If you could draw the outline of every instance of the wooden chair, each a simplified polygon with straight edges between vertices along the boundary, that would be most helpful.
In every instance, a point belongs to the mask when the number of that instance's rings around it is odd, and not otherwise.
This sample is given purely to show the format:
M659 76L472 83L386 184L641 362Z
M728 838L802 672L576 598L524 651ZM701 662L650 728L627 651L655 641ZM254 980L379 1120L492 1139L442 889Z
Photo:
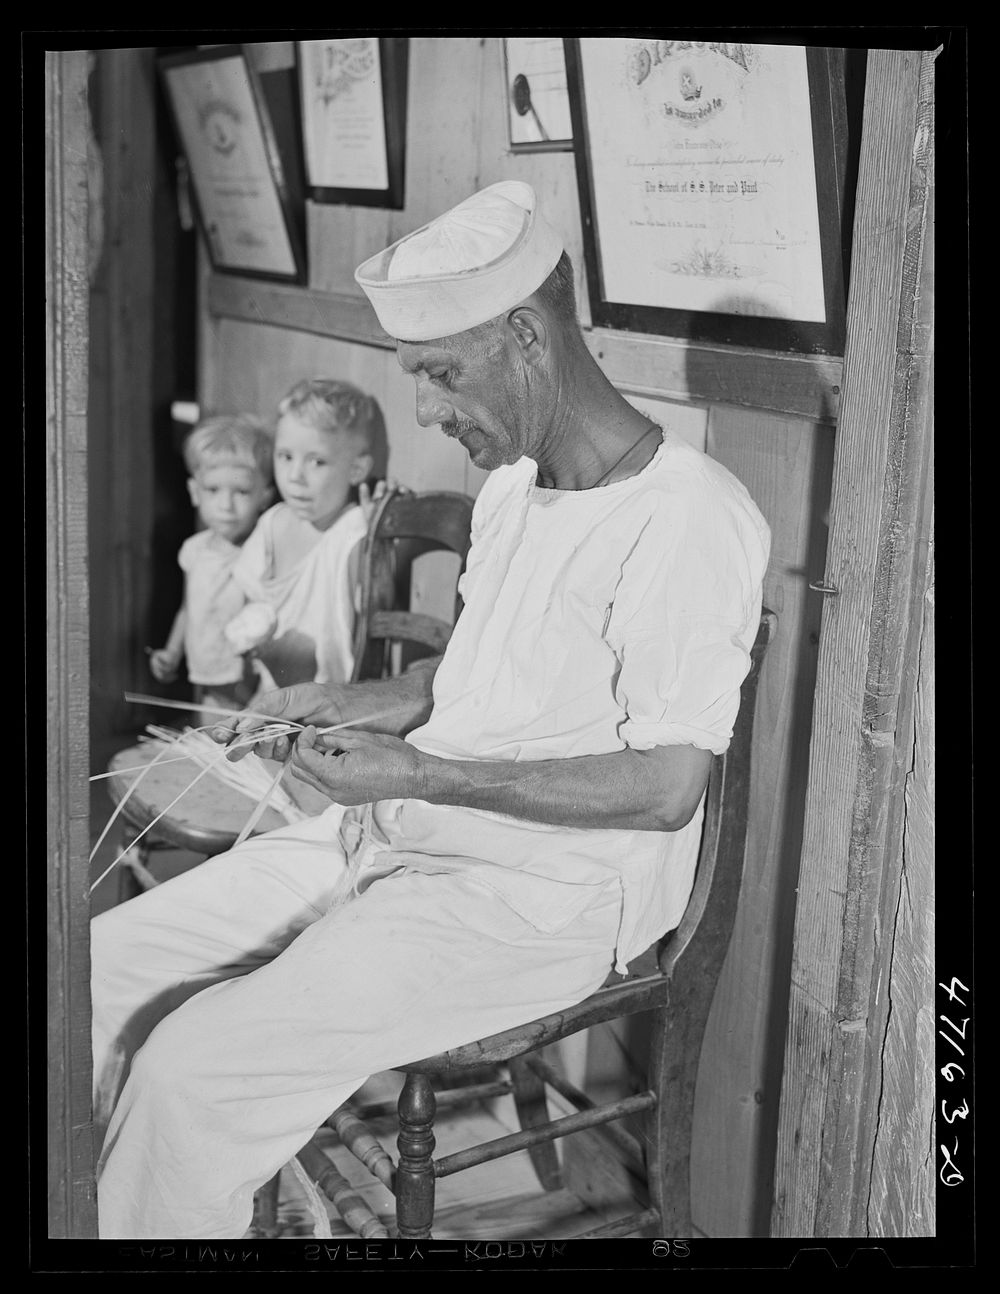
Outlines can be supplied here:
M401 1238L429 1238L433 1227L436 1179L527 1148L542 1186L551 1192L561 1186L555 1139L602 1124L628 1157L645 1169L650 1205L578 1238L643 1235L690 1237L690 1157L695 1085L704 1030L733 927L743 876L749 800L751 745L757 685L764 654L776 628L776 616L763 611L731 744L712 764L698 866L690 900L680 924L629 967L628 977L612 975L603 987L581 1003L507 1031L398 1068L406 1077L397 1105L399 1158L396 1164L347 1105L328 1121L348 1148L394 1193L397 1233ZM569 1084L539 1053L546 1046L597 1024L643 1012L651 1012L652 1026L646 1090L622 1099L598 1104ZM450 1104L464 1092L454 1085L490 1066L505 1066L510 1078L477 1090L489 1095L512 1091L523 1130L436 1160L433 1125L437 1104ZM377 1218L358 1209L359 1200L315 1141L298 1157L313 1179L341 1209L341 1215L364 1236L386 1235ZM575 1113L550 1120L545 1095L547 1085L577 1109ZM639 1116L646 1126L643 1143L617 1124L628 1116Z
M428 552L445 551L458 555L457 579L463 573L471 541L472 498L453 492L412 493L391 489L376 505L362 551L360 580L361 600L355 631L353 680L387 677L415 663L419 658L442 654L451 635L453 621L411 610L412 573L415 560ZM459 614L461 599L455 589L454 619Z

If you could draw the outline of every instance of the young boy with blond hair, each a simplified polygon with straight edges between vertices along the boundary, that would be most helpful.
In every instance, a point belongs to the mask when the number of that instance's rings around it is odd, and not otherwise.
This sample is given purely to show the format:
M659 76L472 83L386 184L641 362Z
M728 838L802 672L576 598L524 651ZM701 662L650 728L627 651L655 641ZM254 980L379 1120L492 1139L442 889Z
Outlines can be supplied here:
M184 441L183 454L189 474L188 491L202 528L187 539L179 549L178 562L184 572L184 597L165 645L150 654L150 669L155 679L166 684L177 678L182 661L186 661L188 679L195 687L198 704L237 709L247 704L259 685L252 662L234 649L224 634L226 625L245 603L244 594L231 576L242 545L273 498L272 466L273 436L262 421L250 414L210 416L197 424Z
M298 382L279 403L274 449L274 477L282 500L266 511L240 552L232 574L249 603L228 629L230 642L254 656L263 688L288 686L300 682L336 683L350 680L353 667L353 640L360 545L367 529L367 482L386 434L379 403L348 382L318 377Z

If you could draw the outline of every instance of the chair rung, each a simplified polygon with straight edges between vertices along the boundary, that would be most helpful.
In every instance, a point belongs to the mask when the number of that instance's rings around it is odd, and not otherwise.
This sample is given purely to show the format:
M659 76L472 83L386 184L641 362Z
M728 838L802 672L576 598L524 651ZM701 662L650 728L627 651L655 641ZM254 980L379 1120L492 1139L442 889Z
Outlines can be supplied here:
M532 1071L579 1110L597 1109L596 1103L582 1091L574 1086L538 1055L533 1053L525 1058L527 1064ZM616 1143L626 1154L638 1169L644 1168L645 1159L642 1147L638 1139L615 1123L609 1123L601 1129L601 1133Z
M346 1149L376 1178L392 1192L394 1188L395 1165L391 1157L361 1119L350 1108L340 1107L327 1122L328 1126L332 1126Z
M434 1161L435 1177L442 1177L515 1152L533 1145L565 1136L582 1129L597 1126L638 1111L647 1109L656 1104L656 1096L648 1091L611 1104L564 1117L519 1133L511 1134Z
M627 1216L605 1226L571 1237L575 1240L582 1240L629 1236L643 1228L659 1220L659 1215L655 1209L649 1209L643 1212Z
M131 871L136 881L144 891L159 886L160 883L154 875L137 859L126 856L122 861Z
M334 1206L339 1215L355 1234L365 1238L389 1238L389 1233L379 1218L321 1149L309 1141L295 1156L308 1176Z

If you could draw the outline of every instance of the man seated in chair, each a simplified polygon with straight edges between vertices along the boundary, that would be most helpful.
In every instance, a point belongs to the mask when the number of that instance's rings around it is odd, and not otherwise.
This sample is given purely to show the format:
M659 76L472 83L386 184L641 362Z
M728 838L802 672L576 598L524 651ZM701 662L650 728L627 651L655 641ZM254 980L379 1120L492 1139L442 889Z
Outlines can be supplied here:
M416 386L417 421L459 440L475 464L491 472L477 498L461 615L440 664L391 679L325 688L310 683L270 694L263 711L308 726L259 748L331 798L319 817L258 837L94 919L92 945L97 1120L109 1120L98 1172L100 1235L118 1238L230 1238L246 1234L255 1192L370 1075L528 1021L581 1000L679 921L691 890L710 762L728 744L758 623L770 532L746 491L726 470L624 401L591 358L576 320L572 268L528 184L507 181L490 186L361 265L356 276ZM262 719L243 716L218 739L254 731Z

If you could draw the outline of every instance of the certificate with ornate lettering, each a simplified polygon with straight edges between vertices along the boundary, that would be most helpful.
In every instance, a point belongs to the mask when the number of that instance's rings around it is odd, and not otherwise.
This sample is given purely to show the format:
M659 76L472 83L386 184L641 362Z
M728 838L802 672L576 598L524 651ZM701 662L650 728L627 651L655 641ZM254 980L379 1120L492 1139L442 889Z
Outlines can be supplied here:
M304 280L304 259L292 216L280 161L263 97L246 58L238 46L208 48L162 58L160 67L176 127L189 167L197 210L213 266L221 271L300 282Z
M576 41L573 63L585 153L578 152L585 208L596 322L601 322L602 304L633 308L631 325L617 315L616 324L816 351L834 348L842 308L836 251L840 229L822 209L818 175L830 167L829 183L837 183L829 121L823 121L814 80L821 67L802 46L631 38L584 38ZM713 333L706 318L761 322ZM824 127L822 156L813 140L817 119Z
M408 39L369 36L297 42L297 56L306 176L313 201L402 208L403 202Z

